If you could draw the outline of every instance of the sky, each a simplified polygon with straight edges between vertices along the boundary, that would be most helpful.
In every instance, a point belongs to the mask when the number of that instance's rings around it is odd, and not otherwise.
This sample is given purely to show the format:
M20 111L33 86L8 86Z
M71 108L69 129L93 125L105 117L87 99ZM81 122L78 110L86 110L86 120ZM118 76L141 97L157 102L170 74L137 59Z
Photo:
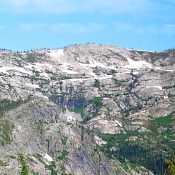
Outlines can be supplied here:
M161 50L165 50L171 48L175 48L175 0L0 0L0 48L4 48L12 50L19 51L41 48L60 48L72 44L97 43L114 45L126 48L131 48L145 50L152 50L156 51Z

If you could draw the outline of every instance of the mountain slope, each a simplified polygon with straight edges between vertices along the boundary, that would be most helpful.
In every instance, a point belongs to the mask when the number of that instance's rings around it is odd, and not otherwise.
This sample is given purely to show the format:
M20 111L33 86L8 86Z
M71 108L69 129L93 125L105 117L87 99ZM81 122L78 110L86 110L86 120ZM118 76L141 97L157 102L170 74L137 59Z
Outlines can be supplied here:
M154 52L131 50L110 46L91 44L84 45L75 45L60 49L51 50L47 49L42 49L21 53L4 50L0 51L0 97L1 101L0 106L1 123L0 134L1 151L0 170L0 174L19 174L26 165L27 168L31 174L39 174L43 175L50 174L90 174L123 174L163 174L165 170L165 165L164 160L174 155L175 121L175 51Z

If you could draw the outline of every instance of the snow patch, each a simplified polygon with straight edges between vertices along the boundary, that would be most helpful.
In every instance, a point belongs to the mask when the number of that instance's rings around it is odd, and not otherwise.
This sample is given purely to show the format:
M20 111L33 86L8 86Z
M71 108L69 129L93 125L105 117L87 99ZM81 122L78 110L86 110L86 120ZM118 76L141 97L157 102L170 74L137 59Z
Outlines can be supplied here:
M132 72L121 72L117 73L117 75L124 74L130 74Z
M160 90L162 90L162 87L160 86L146 86L146 88L156 88Z
M126 50L133 51L139 51L152 53L156 52L157 54L157 51L152 51L146 50L136 49L132 49L126 48Z
M125 65L124 67L126 68L135 69L150 68L152 68L152 65L151 64L144 61L135 61L129 58L127 58L127 60L129 64L130 65Z
M122 125L119 121L115 120L116 123L121 127L122 127Z
M43 156L45 160L46 159L48 162L52 162L53 160L51 156L50 157L47 153Z
M27 74L32 75L32 73L31 72L24 69L24 68L17 67L13 67L10 69L14 70Z
M41 75L40 76L46 77L49 78L49 75L47 73L43 72L39 74Z
M81 81L85 81L89 79L82 79L78 78L80 79L76 78L78 79L70 79L68 80L72 82Z
M168 69L167 70L160 67L157 67L154 69L163 71L168 72L174 72L174 70Z
M133 75L138 75L140 73L136 71L137 72L133 72Z
M109 69L118 70L113 66L109 66L105 65L102 63L98 62L93 59L91 60L89 60L89 64L84 64L80 63L80 65L82 65L86 67L92 67L90 68L99 67Z
M107 142L103 140L101 140L103 139L95 135L94 137L96 144L101 145L108 143Z
M7 68L8 67L0 67L0 72L3 73L7 73L8 75Z
M47 63L36 63L34 64L38 67L49 67L51 70L53 68L52 65L51 65Z
M9 73L7 71L11 70L15 70L26 74L32 75L31 71L28 71L23 68L19 67L0 67L0 72L5 73Z
M60 49L56 50L53 50L48 53L49 56L54 59L57 59L64 56L64 49Z
M25 83L25 85L30 87L33 88L39 88L39 85L27 83Z
M79 73L74 71L68 70L63 70L61 71L69 74L77 74Z
M112 75L109 75L101 77L96 77L101 80L105 79L109 79L113 77Z
M59 68L60 71L63 72L70 74L78 74L78 72L72 70L73 68L71 64L63 63Z

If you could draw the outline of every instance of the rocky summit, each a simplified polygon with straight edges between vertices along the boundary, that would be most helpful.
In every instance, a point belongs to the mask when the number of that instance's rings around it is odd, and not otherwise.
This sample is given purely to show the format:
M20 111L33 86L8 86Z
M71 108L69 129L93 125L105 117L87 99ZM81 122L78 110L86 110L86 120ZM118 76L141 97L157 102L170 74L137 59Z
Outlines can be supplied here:
M0 175L118 175L163 175L166 171L166 160L175 155L175 50L169 50L160 52L142 51L111 46L92 44L87 44L83 45L73 45L60 49L41 49L24 52L15 52L3 49L0 50Z

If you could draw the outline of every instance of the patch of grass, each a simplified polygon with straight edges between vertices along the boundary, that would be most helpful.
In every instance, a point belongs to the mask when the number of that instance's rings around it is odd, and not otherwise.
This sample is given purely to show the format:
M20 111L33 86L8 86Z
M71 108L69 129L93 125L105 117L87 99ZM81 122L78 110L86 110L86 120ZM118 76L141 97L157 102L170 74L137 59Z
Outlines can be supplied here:
M90 104L94 104L96 106L101 106L103 98L101 97L94 97L93 99L89 100L89 102Z
M100 133L99 136L100 137L105 141L108 143L110 143L112 145L116 145L114 144L118 141L122 141L127 139L127 134L126 134L122 132L118 134L112 134L104 133Z
M63 97L68 96L70 94L67 92L61 92L60 96Z
M39 175L39 173L37 172L32 171L32 175Z
M56 103L58 99L60 96L56 95L51 95L53 96L49 96L49 100L50 100L55 103Z
M100 88L100 81L97 79L95 79L94 84L93 86L97 88Z
M0 166L7 166L7 163L6 163L1 160L0 161Z
M92 118L95 118L98 114L99 113L95 111L95 112L90 113L92 114Z
M69 153L67 150L63 149L61 152L61 156L60 154L57 158L60 160L65 160L67 157Z
M113 79L115 84L115 85L120 86L125 85L127 82L128 81L124 80Z
M106 141L108 146L111 147L116 145L116 135L113 134L101 133L97 136L101 137L104 141Z
M9 144L12 140L12 133L14 126L10 121L3 119L1 120L0 121L0 144L4 146L5 144Z
M27 61L33 63L37 61L36 57L32 56L33 55L28 55L26 59Z
M11 159L17 159L16 156L11 155L7 156Z
M38 154L35 156L37 160L39 160L43 165L44 163L45 169L46 169L50 171L51 173L51 175L58 175L58 172L56 170L56 166L55 161L49 162L49 164L48 164L43 160L43 156L42 156L39 154Z
M35 121L35 123L36 127L40 134L43 134L44 130L44 125L47 124L48 124L48 122L42 119Z
M4 114L3 113L15 108L19 107L20 105L26 102L26 101L19 100L15 101L11 101L7 99L3 99L5 100L0 100L0 114Z
M46 85L49 85L50 83L50 81L46 79L45 78L41 84L39 84L39 87L43 88L45 84Z
M122 162L124 163L121 163L122 168L127 172L130 172L130 168L131 169L126 162Z
M67 137L63 136L61 139L62 144L65 145L66 145L67 141Z
M170 98L174 98L175 96L175 94L168 94L169 99Z
M84 108L85 107L78 107L71 110L71 111L76 113L83 114Z
M49 170L51 173L51 175L58 175L58 172L56 170L56 165L54 161L52 162L48 165L45 165L45 168Z
M115 94L104 94L104 97L111 97Z
M128 98L125 98L123 101L123 102L125 105L126 106L130 106L130 103Z
M21 169L20 175L29 175L29 171L24 155L21 153L19 153L18 156L18 162L20 163Z
M153 120L152 123L157 126L169 126L173 124L173 120L171 115L167 115L169 116L160 117Z
M121 171L120 170L116 170L115 173L115 175L122 175Z
M37 154L33 156L40 162L45 165L47 164L43 161L43 156L37 153Z

